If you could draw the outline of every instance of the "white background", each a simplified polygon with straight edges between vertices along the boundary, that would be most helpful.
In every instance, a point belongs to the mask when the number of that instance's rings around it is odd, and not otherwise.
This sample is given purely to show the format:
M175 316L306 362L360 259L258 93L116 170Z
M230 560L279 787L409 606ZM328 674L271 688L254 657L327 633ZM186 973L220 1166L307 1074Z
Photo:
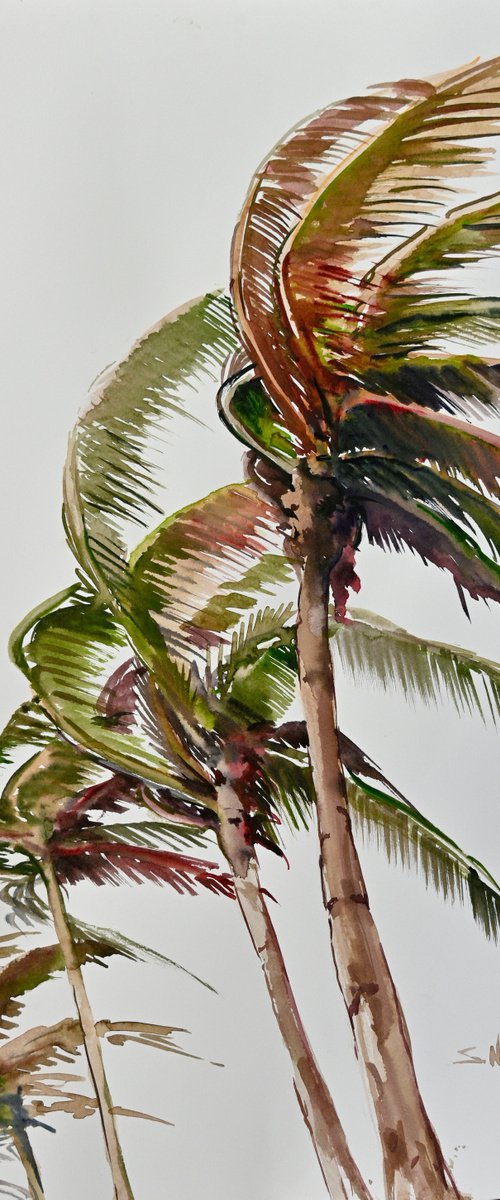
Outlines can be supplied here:
M191 297L226 283L231 232L253 170L280 135L306 113L379 80L434 73L498 51L496 0L466 4L458 0L328 0L207 0L203 3L142 0L3 0L0 13L1 161L1 508L3 580L1 595L2 717L26 694L4 650L8 633L24 612L69 581L73 568L60 523L61 479L67 436L93 378L162 315ZM287 1060L272 1021L260 973L234 905L216 898L182 899L154 887L96 889L83 884L71 894L72 911L148 942L210 980L221 994L213 996L173 970L122 965L87 971L96 1015L162 1021L192 1029L182 1042L207 1060L225 1061L225 1069L144 1050L108 1050L115 1102L156 1113L175 1123L174 1128L123 1119L121 1132L137 1200L255 1200L322 1200L322 1182L289 1084ZM453 1065L460 1048L473 1045L484 1058L500 1030L499 952L485 941L468 910L450 908L426 890L423 882L387 866L374 849L363 851L372 904L408 1017L423 1095L460 1185L477 1200L500 1197L500 1067ZM340 687L341 724L377 758L413 801L500 877L497 744L494 726L451 712L409 708L395 696L356 694L345 680ZM332 973L312 836L291 844L292 869L263 860L264 880L280 901L276 916L303 1016L349 1132L352 1148L381 1198L379 1156L363 1085L359 1082L347 1022ZM363 604L419 632L469 645L493 657L500 653L497 615L474 603L472 626L463 617L452 584L408 556L386 557L368 550L362 557ZM49 1200L105 1200L111 1193L96 1120L76 1123L63 1115L56 1136L33 1134ZM171 507L239 474L239 450L221 428L196 455L179 441ZM71 1004L62 982L46 986L27 1008L28 1024L60 1018ZM0 1174L21 1180L11 1163Z

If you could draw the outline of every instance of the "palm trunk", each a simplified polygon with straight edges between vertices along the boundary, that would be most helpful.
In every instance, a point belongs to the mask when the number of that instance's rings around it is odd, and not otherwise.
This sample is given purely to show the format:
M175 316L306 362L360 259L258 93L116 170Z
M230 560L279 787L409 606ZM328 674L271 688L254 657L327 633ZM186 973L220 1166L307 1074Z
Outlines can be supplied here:
M114 1190L114 1200L134 1200L126 1170L116 1127L112 1101L106 1077L100 1044L81 969L78 963L62 895L52 861L47 857L44 861L43 867L49 902L57 936L63 955L66 970L73 994L82 1030L85 1051L99 1111L107 1155L112 1174Z
M337 975L352 1026L358 1054L365 1069L383 1150L386 1191L389 1200L445 1200L459 1195L420 1096L407 1026L370 909L360 863L353 839L339 748L334 681L328 634L329 554L321 554L320 539L312 536L306 546L299 603L298 646L302 698L307 722L310 758L317 800L317 817L324 903L328 915L332 950Z
M306 1125L309 1131L328 1192L332 1200L346 1200L353 1195L358 1200L371 1200L370 1193L350 1153L345 1135L328 1089L316 1062L298 1012L276 933L260 885L256 858L251 841L245 837L246 825L244 810L235 789L227 782L218 788L221 846L232 870L237 900L254 948L260 960L276 1020L292 1064L295 1093Z
M28 1185L29 1193L31 1200L45 1200L43 1188L39 1174L32 1153L31 1154L26 1132L22 1134L13 1128L11 1135L16 1151L25 1172Z

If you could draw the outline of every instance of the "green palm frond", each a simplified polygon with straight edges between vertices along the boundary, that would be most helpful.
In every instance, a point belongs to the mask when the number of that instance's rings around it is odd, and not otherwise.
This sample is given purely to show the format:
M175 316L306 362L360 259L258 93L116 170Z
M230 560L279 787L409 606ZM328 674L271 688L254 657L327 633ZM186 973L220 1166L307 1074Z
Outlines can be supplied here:
M131 647L124 629L103 604L72 596L69 603L48 612L32 625L28 617L15 642L14 655L44 705L64 735L106 764L163 786L183 789L190 782L196 789L196 776L184 762L181 769L171 764L172 751L167 740L171 728L166 724L162 727L159 710L155 715L154 705L136 704L133 716L133 725L124 731L114 716L106 717L101 700L103 690L117 667L130 659ZM154 685L144 682L153 699ZM186 677L186 693L190 695L191 685Z
M387 550L399 552L405 548L418 555L425 564L430 563L447 572L453 577L463 609L468 614L465 592L473 598L500 600L500 563L483 549L480 538L458 501L464 494L456 483L447 483L443 489L441 477L421 468L412 469L366 456L360 463L356 479L352 476L352 494L361 514L369 542ZM488 542L497 537L492 507L486 499L468 489L466 504L474 520L481 527Z
M38 699L22 703L15 711L0 735L0 767L11 766L20 746L30 746L34 748L42 748L52 741L56 728Z
M408 354L420 340L429 341L429 325L439 326L439 336L449 336L462 316L461 302L453 297L426 301L425 288L412 297L410 274L425 260L425 243L431 261L455 250L462 262L482 250L490 252L498 242L494 213L486 197L468 205L468 215L453 200L463 189L457 181L480 173L490 151L477 139L498 136L500 129L500 62L496 60L415 85L415 95L410 98L412 83L392 84L394 105L365 137L359 152L342 160L320 188L280 255L280 279L300 334L313 338L319 358L332 369L342 369L342 359L350 360L351 369L390 350ZM471 336L497 337L500 310L496 304L464 301L463 322ZM404 281L401 298L390 306L386 327L380 315L387 293L394 295L392 280L400 273ZM444 224L447 232L434 233L433 251L429 246L429 232ZM475 208L482 233L475 228ZM328 259L325 263L324 244L328 244Z
M187 848L205 848L207 843L207 834L204 830L182 823L169 824L167 819L163 821L149 821L117 822L107 825L102 822L95 826L91 826L103 841L112 840L116 845L124 844L146 848L168 847L175 851L182 851Z
M80 564L120 596L130 550L165 513L169 482L162 450L170 445L172 419L179 414L189 415L189 397L207 383L218 384L223 363L237 345L229 300L219 293L202 298L173 313L134 346L127 359L97 384L87 411L82 415L72 438L65 479L65 515L70 539Z
M384 460L407 466L430 464L452 480L461 479L500 501L500 437L483 429L440 413L432 413L415 405L403 405L396 401L377 397L361 397L359 403L346 405L340 426L339 443L341 454L349 462L353 456L359 460L377 455L384 466ZM497 504L497 518L500 511Z
M235 670L227 697L232 712L243 714L250 723L262 721L274 721L282 719L286 714L296 696L297 686L297 661L295 645L295 632L293 628L285 632L279 641L263 650L255 661Z
M134 961L170 967L181 972L195 982L200 984L208 990L215 993L217 989L176 961L161 952L130 938L118 931L112 929L94 926L80 920L68 914L68 922L75 939L84 942L88 939L96 939L109 947L119 954Z
M277 745L270 745L267 749L261 764L261 769L265 784L266 793L269 798L272 810L278 819L283 822L291 832L310 828L315 797L311 774L306 755L299 750ZM274 827L274 838L279 844L281 841L279 825Z
M354 608L349 610L353 621L349 626L333 625L334 649L338 654L342 670L351 675L355 682L372 685L374 680L384 688L401 692L410 702L418 698L437 707L448 699L459 714L477 711L484 721L488 714L495 722L500 715L500 665L476 654L448 644L416 637L389 621L362 609Z
M208 384L219 384L224 361L237 345L229 299L216 293L196 301L169 317L135 346L126 360L108 377L99 384L90 405L74 430L65 472L65 520L70 543L79 562L124 625L138 656L151 670L173 720L179 752L196 773L196 756L190 754L191 743L206 720L210 728L209 710L200 701L189 675L167 651L165 641L129 568L130 553L165 513L170 476L164 452L171 442L172 418L189 412L190 400ZM172 464L178 458L173 451Z
M462 904L469 899L474 918L488 939L498 942L500 930L500 885L478 860L468 855L450 838L415 809L396 797L387 794L352 776L348 783L349 804L356 823L368 841L374 841L390 862L422 875L427 887L431 886L447 901Z
M23 1007L23 998L42 984L50 981L56 974L65 972L65 965L61 948L58 944L38 946L17 957L0 971L0 1037L6 1038L6 1031L14 1026ZM121 954L119 948L103 938L88 934L85 938L75 942L75 951L80 965L90 962L102 964L108 957ZM0 1046L0 1059L3 1052ZM0 1067L0 1076L4 1073Z
M298 666L295 643L295 624L290 624L295 609L289 605L274 609L267 607L253 614L235 630L227 657L218 659L218 692L225 708L237 721L252 725L261 722L276 722L285 716L296 696Z
M500 364L470 355L442 355L430 357L420 350L418 355L391 358L386 356L379 364L375 363L364 371L363 378L364 385L371 391L391 395L404 404L413 403L432 409L458 413L461 417L475 418L500 414Z
M253 665L259 658L263 651L273 645L283 642L287 645L295 629L289 625L295 614L295 605L284 604L275 609L268 605L251 613L247 619L242 621L233 632L229 649L220 648L217 675L217 685L219 694L223 697L227 694L235 676L240 669Z
M231 376L221 388L218 395L218 404L221 418L233 434L246 446L251 448L272 461L287 473L291 472L297 460L298 452L291 434L283 423L278 409L266 391L261 380L255 377L254 368L250 367Z

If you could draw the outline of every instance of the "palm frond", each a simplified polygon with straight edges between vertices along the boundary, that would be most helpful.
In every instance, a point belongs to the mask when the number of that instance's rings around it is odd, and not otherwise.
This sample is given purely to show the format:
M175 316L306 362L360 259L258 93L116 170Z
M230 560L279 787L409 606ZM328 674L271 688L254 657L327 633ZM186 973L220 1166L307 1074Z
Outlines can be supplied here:
M412 403L436 411L441 410L473 419L488 417L500 414L500 365L471 355L442 355L430 357L420 350L415 356L387 357L381 363L375 362L363 371L363 381L368 390L386 395L390 394L403 404Z
M278 822L283 821L290 830L296 831L302 828L308 829L311 821L311 815L315 797L310 769L306 755L295 747L287 746L285 739L276 739L275 743L272 737L260 762L260 770L265 798ZM280 843L279 824L270 826L269 835ZM258 797L259 789L257 782L256 794Z
M433 95L438 106L437 89L430 83L409 80L380 86L375 95L354 97L332 105L298 125L274 148L252 183L233 239L233 297L245 344L287 426L299 439L304 453L315 448L309 428L313 408L316 421L321 410L319 395L312 395L303 378L302 352L284 313L277 285L284 275L289 292L295 289L298 264L288 251L295 251L297 260L304 242L303 267L309 262L314 279L300 279L301 298L309 298L313 290L318 315L340 305L336 292L344 299L353 270L344 260L350 258L348 238L355 239L358 213L373 183L399 150L405 136L418 125L418 116L430 115ZM314 230L321 245L322 270L316 265ZM324 247L333 241L335 246L325 263ZM329 258L340 259L336 278ZM347 325L349 304L345 299L343 309ZM435 186L430 188L434 200L441 196ZM335 242L332 224L337 221Z
M15 760L15 754L21 746L29 746L34 749L46 746L54 737L55 727L38 700L23 702L15 711L0 735L0 767L11 766Z
M10 1200L29 1200L29 1193L24 1187L18 1186L9 1181L0 1178L1 1195L10 1198Z
M276 512L247 483L223 488L167 519L132 555L131 564L138 603L153 615L165 639L169 651L181 660L191 661L194 653L225 640L224 635L241 620L242 615L256 606L261 595L274 590L292 578L292 568L283 555L282 538L276 527Z
M267 392L261 379L255 376L255 367L248 367L243 370L231 375L221 387L217 397L220 416L224 423L243 444L271 460L289 474L297 459L300 449L289 430L285 426L279 410Z
M83 1033L78 1020L66 1018L50 1026L38 1026L8 1040L0 1048L0 1074L13 1089L17 1084L17 1079L21 1074L26 1089L25 1075L29 1075L28 1093L37 1093L37 1074L41 1068L51 1068L61 1063L74 1063L83 1043ZM195 1057L178 1045L172 1036L177 1033L187 1033L185 1029L158 1024L135 1021L116 1021L102 1020L95 1023L98 1036L113 1045L122 1046L130 1042L182 1055L191 1058Z
M215 894L232 898L234 894L233 883L229 876L219 871L218 864L212 861L192 858L188 855L123 841L119 838L106 840L106 831L96 826L74 839L58 837L50 843L51 856L60 882L73 884L85 879L97 885L127 881L132 883L153 882L159 884L167 884L180 894L196 895L199 886Z
M233 679L239 670L255 663L259 658L263 650L282 641L287 645L291 635L290 623L295 614L295 608L290 604L284 604L275 609L268 605L251 613L247 619L242 621L233 632L229 649L225 654L222 647L219 653L217 684L219 694L224 697L230 689Z
M205 848L207 841L207 833L203 830L181 822L169 823L167 812L164 821L152 821L115 822L108 824L88 822L83 832L83 837L91 836L94 830L98 839L118 845L124 844L149 849L166 847L180 853L187 848L196 849Z
M69 924L75 939L84 942L89 939L97 939L112 948L121 955L130 960L171 967L181 972L210 991L215 992L214 988L206 981L202 979L179 963L160 952L130 938L115 930L90 925L75 918L68 914Z
M198 761L191 744L200 738L200 716L207 716L206 704L202 713L190 675L167 651L165 642L129 570L130 551L165 514L169 477L164 451L171 441L172 417L188 412L190 399L211 383L219 383L224 361L237 345L229 299L218 293L195 301L167 318L133 348L128 358L108 377L101 381L71 440L65 475L65 519L70 543L81 565L122 621L140 658L152 671L172 720L171 740L177 741L177 750L196 774ZM205 750L211 750L206 739Z
M375 681L385 689L396 690L411 701L419 698L438 707L447 699L452 703L459 714L478 712L484 721L488 714L495 723L500 714L500 664L485 659L474 653L452 645L418 638L387 620L361 609L353 608L349 612L352 619L350 626L336 625L332 627L334 649L338 654L342 670L352 676L354 681L371 685Z
M345 463L342 469L343 479L349 479L350 495L361 503L361 511L366 513L371 502L386 503L386 522L388 527L393 513L397 529L399 519L394 504L412 512L416 522L415 549L418 541L418 521L428 519L430 525L434 521L446 530L450 543L449 549L452 556L467 549L477 560L476 566L481 569L487 583L487 576L494 589L498 579L498 561L500 557L500 507L497 501L478 489L432 467L418 463L411 465L376 454L363 454ZM377 494L370 493L369 487Z
M395 487L387 488L386 470L384 465L384 482L381 489L371 488L360 483L357 490L369 542L385 550L400 552L406 548L419 556L426 565L430 563L448 572L454 580L462 607L468 616L465 592L475 599L483 598L500 601L500 566L484 553L475 538L435 504L408 500L409 480L405 480L404 486L394 477ZM373 461L370 465L370 476L376 472Z
M170 444L172 418L181 413L189 415L189 397L206 382L218 384L223 363L238 343L233 328L230 301L219 293L194 301L166 318L134 346L127 359L98 382L86 412L82 415L72 439L66 472L65 517L71 542L82 565L119 595L130 549L166 511L165 497L169 482L161 449Z
M180 790L198 787L195 775L184 762L181 768L171 762L173 752L169 744L170 726L166 723L162 726L150 700L155 686L139 673L133 679L136 701L132 723L124 731L115 713L107 717L103 694L111 676L122 664L130 662L130 644L121 625L103 605L74 597L71 603L47 613L30 628L28 622L22 642L16 644L16 658L54 720L65 736L113 768Z
M17 957L0 971L0 1038L6 1036L5 1032L14 1026L23 1007L23 998L42 984L51 980L55 974L65 970L64 958L59 944L38 946ZM80 965L90 961L101 963L110 956L120 954L120 950L103 938L89 936L75 943L75 951ZM2 1062L9 1050L0 1049L0 1075L4 1075Z
M465 179L481 174L492 150L477 139L497 137L500 131L500 59L495 59L433 80L392 85L402 98L395 112L388 112L366 131L362 144L325 177L284 244L279 261L280 281L286 301L282 306L282 317L292 311L296 339L305 339L314 349L326 382L330 373L361 370L367 358L385 350L383 329L378 328L385 295L400 264L427 232L456 214L458 196L465 191ZM491 317L496 330L500 312ZM478 205L484 213L484 200Z
M411 466L429 463L453 478L462 478L475 487L480 487L500 502L500 437L441 413L430 414L425 408L371 396L361 396L359 401L344 408L339 435L339 448L343 457L368 457L373 454Z
M497 942L500 930L500 886L479 861L463 852L455 842L408 804L366 784L362 785L354 775L348 783L349 805L356 823L364 836L386 854L388 861L421 874L427 887L432 886L446 901L463 904L468 898L475 919L487 938Z
M5 882L0 883L0 902L5 909L6 913L5 919L7 924L18 932L21 926L30 928L36 925L44 925L50 922L50 913L44 899L38 894L37 886L41 881L38 865L29 861L20 865Z
M379 311L367 339L367 348L373 338L377 358L383 371L386 348L392 345L401 357L420 349L423 341L429 350L441 338L462 339L464 333L474 340L487 340L498 332L498 306L495 302L476 300L467 285L466 267L497 257L500 249L500 201L498 193L490 197L484 197L451 210L444 221L435 228L426 228L410 240L389 266L390 282L383 287L379 283L377 297ZM449 282L458 270L461 275L459 291ZM447 270L450 277L439 278Z

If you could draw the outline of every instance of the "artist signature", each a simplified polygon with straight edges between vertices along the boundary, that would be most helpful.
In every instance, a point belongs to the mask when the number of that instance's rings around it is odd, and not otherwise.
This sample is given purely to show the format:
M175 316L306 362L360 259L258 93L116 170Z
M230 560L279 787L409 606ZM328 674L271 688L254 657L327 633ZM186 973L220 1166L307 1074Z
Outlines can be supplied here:
M484 1065L489 1062L490 1066L500 1066L500 1036L499 1034L494 1045L490 1045L488 1058L472 1053L478 1048L474 1045L457 1051L461 1057L457 1060L454 1060L454 1065L462 1065L466 1064L479 1065Z

